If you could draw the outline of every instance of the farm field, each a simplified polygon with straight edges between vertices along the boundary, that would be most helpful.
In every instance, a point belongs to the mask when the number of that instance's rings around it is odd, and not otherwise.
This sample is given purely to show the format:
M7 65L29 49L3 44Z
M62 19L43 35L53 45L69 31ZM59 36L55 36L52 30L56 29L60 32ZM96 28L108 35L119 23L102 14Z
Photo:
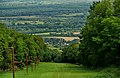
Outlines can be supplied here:
M58 37L52 36L54 37L42 37L45 38L53 38L64 39L66 41L71 41L75 39L79 39L79 37Z
M71 0L67 1L61 0L26 0L8 0L4 1L4 0L0 2L0 23L3 23L10 28L14 29L19 32L30 34L41 33L47 33L54 32L58 33L65 32L76 32L80 31L81 27L85 24L87 15L88 15L89 6L92 4L92 1L87 1L87 2L83 0ZM63 34L59 34L62 36L63 36ZM43 34L41 35L45 35L47 34ZM53 34L50 35L53 36Z
M43 62L39 64L36 69L33 70L35 71L31 71L31 68L29 68L29 73L27 76L25 69L20 71L16 71L15 74L15 78L94 78L99 75L101 75L101 73L97 71L90 70L81 66L77 65L62 63L45 63ZM12 73L8 72L10 73L4 73L0 74L0 78L12 78Z
M38 35L44 38L44 37L49 36L51 37L58 36L59 38L54 39L59 41L59 43L58 42L54 45L53 41L51 41L52 39L48 38L50 39L45 40L45 43L53 44L52 45L57 47L57 48L65 46L64 44L70 44L75 43L77 42L73 40L77 38L65 38L66 37L79 37L80 35L80 33L73 33L76 32L80 32L81 28L85 25L87 17L88 14L89 16L88 10L91 8L89 8L92 3L92 1L86 0L88 1L80 0L3 0L1 1L0 2L0 23L6 24L5 25L9 28L15 30L18 32L27 34ZM62 39L60 37L63 37L64 41L73 41L69 43L69 42L64 43L63 40L61 41L58 39ZM61 44L63 44L63 45L64 46L60 45ZM78 38L76 39L80 39ZM56 46L57 44L58 46Z

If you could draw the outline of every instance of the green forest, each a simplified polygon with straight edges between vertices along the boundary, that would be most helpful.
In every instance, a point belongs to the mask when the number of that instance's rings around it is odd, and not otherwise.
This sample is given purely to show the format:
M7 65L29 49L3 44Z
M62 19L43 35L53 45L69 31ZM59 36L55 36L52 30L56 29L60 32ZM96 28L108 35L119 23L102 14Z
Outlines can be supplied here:
M26 62L26 54L28 54L29 64L29 65L36 64L45 64L43 63L40 62L55 62L57 64L63 63L67 65L69 63L82 67L81 71L80 71L78 70L77 74L84 70L86 73L86 67L88 71L90 70L99 72L99 75L102 71L102 75L88 77L88 76L83 77L86 78L119 78L120 76L120 27L120 0L103 0L101 1L96 1L91 5L89 10L89 14L87 17L85 25L80 29L79 42L72 44L68 46L65 46L61 48L58 46L61 49L56 48L45 43L43 38L37 35L28 34L24 34L11 29L3 24L0 24L0 72L10 71L11 69L11 56L12 56L10 47L14 47L15 53L15 61L18 61L22 63L18 64L15 64L17 70L18 69L22 69L24 70ZM73 77L77 78L82 76L77 75L79 76L75 76ZM71 69L75 69L71 65ZM59 77L53 77L55 78L59 78ZM60 66L58 64L58 69L59 67ZM59 72L60 70L61 69L57 70ZM47 66L46 63L45 63L46 67ZM60 78L64 78L65 77L61 77ZM80 17L79 17L77 18L82 18ZM52 77L51 77L49 78L54 78ZM67 78L72 78L70 77L69 77ZM60 40L56 41L57 42ZM64 44L64 39L63 42ZM49 65L48 68L49 70ZM63 68L64 70L64 65Z
M22 67L26 64L24 64L26 60L25 59L26 57L26 53L29 54L29 59L31 59L31 62L35 61L36 58L40 59L42 51L43 53L45 49L46 48L43 39L37 36L29 35L22 34L20 33L15 32L17 31L11 30L7 28L2 24L0 26L0 66L1 70L10 70L11 66L11 58L12 52L10 48L10 47L14 47L15 51L15 61L19 61L20 62L21 60L22 64L16 66L21 67Z

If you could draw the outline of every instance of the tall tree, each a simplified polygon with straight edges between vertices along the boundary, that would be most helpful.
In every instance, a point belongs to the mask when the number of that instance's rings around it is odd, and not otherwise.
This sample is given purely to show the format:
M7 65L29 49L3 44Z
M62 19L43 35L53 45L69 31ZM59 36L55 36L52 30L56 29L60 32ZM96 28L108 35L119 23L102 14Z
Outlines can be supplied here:
M119 56L119 52L120 52L119 48L120 42L119 44L120 36L120 19L118 17L114 17L114 9L113 4L111 0L103 0L103 1L93 4L93 6L90 11L90 15L88 16L88 20L86 26L85 25L82 29L82 33L83 41L81 43L80 47L81 53L80 55L82 58L81 62L85 65L89 67L90 66L96 67L100 67L109 66L113 64L115 65L119 65L118 59L120 59ZM114 3L116 3L115 1Z
M114 8L114 15L120 17L120 0L115 0L113 4Z

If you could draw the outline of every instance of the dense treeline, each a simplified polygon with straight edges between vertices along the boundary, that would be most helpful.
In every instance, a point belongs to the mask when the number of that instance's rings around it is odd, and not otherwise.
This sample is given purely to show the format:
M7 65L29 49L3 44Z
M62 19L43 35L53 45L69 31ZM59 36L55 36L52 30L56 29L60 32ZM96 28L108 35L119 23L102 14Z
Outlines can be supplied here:
M78 57L79 58L78 56L79 52L79 45L80 44L76 43L71 45L70 46L63 49L63 52L61 56L61 62L72 63L80 63L77 61L79 61Z
M66 52L70 54L71 53L72 53L71 55L78 55L78 57L74 57L74 59L76 58L79 60L76 62L75 63L79 62L79 64L83 64L84 66L96 68L103 67L107 67L112 65L113 66L120 66L120 17L120 0L103 0L100 2L94 2L92 6L90 8L90 12L89 10L90 15L88 16L86 26L83 27L81 31L81 35L82 35L80 38L81 40L79 48L79 52L76 54L73 52L70 51L73 51L69 49L69 48L63 52L65 57L66 56L67 56ZM66 58L71 58L73 57L71 56L70 56ZM69 61L69 59L67 61L71 62L73 60ZM73 46L70 47L74 48L76 50ZM67 51L70 50L69 52Z
M82 39L83 39L80 46L82 59L81 62L83 64L86 66L91 67L91 66L96 68L97 67L104 67L113 65L118 66L120 65L120 33L120 20L119 16L120 10L120 0L114 0L114 2L111 1L113 0L103 0L103 1L95 3L94 3L92 7L91 6L90 15L88 17L88 21L85 27L83 27L82 32Z
M26 59L26 53L27 53L29 57L29 61L30 63L35 62L38 60L39 61L42 57L42 52L44 52L46 48L46 44L45 46L43 39L40 37L39 36L27 35L19 33L15 32L17 31L7 29L3 24L0 24L0 69L2 70L6 70L11 68L11 56L12 52L10 48L8 47L14 47L15 51L15 61L21 62L20 64L16 64L17 67L24 67Z
M62 52L57 49L52 49L48 48L44 51L46 52L43 52L43 57L41 61L46 62L61 62L61 54Z

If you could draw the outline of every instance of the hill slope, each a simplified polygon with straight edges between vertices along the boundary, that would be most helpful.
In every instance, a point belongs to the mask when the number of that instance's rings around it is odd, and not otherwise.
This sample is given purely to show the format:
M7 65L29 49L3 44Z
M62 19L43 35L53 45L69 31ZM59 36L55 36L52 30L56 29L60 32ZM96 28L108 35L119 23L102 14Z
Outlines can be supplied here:
M16 74L16 78L104 78L102 77L107 78L112 78L112 75L111 77L107 75L107 77L103 75L104 74L97 71L94 71L80 66L71 64L59 63L40 63L37 67L32 73L30 68L29 70L29 74L27 75L25 74L25 70L21 71L17 71ZM2 73L4 74L0 74L0 78L11 78L11 73Z

